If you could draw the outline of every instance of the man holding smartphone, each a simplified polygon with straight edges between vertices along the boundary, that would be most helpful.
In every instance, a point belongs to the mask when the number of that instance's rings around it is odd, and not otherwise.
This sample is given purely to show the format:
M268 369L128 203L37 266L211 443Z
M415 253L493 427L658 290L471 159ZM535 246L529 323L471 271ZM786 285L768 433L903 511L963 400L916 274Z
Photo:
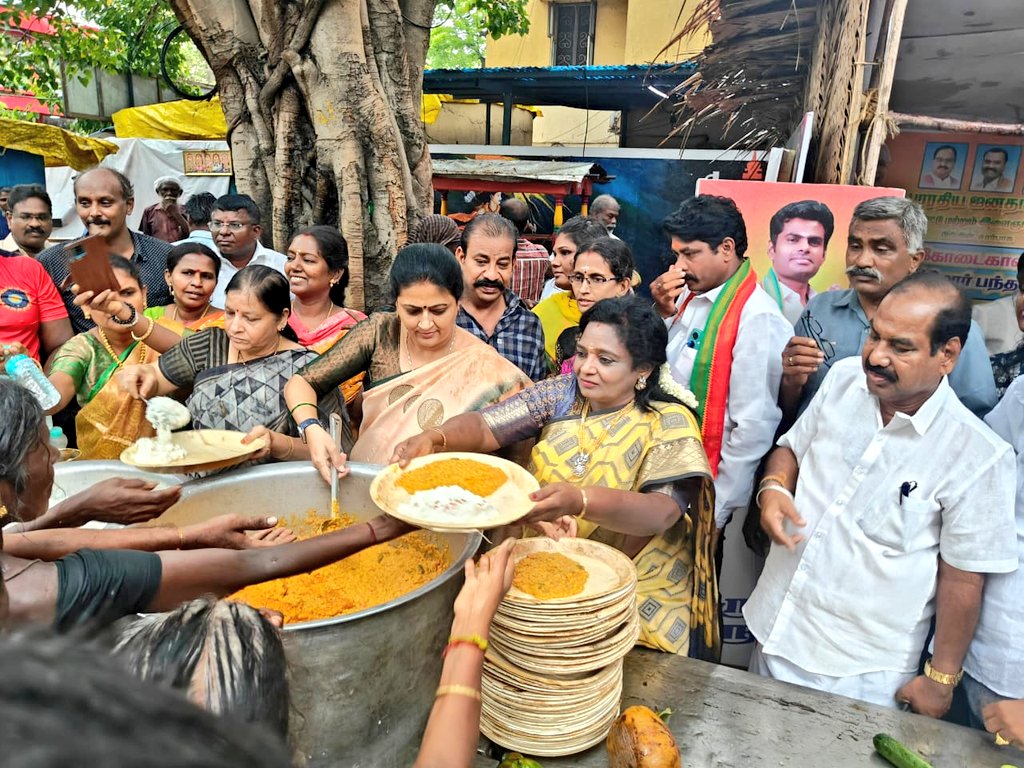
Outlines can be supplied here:
M113 169L98 167L85 171L74 179L74 186L76 210L89 234L101 236L112 254L117 254L135 263L148 293L148 301L151 306L163 306L172 302L165 276L166 256L172 248L170 244L128 228L127 219L134 207L134 190L131 181L123 174ZM69 256L63 244L43 250L38 259L59 289L75 333L84 332L95 325L74 302L74 295L71 290Z

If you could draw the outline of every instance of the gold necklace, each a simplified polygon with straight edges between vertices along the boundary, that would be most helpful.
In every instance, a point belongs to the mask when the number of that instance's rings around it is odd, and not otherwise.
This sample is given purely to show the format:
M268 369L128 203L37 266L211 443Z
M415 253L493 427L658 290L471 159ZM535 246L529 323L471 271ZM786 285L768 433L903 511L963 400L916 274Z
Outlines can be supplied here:
M407 332L405 340L406 342L405 347L407 363L410 370L415 370L418 366L415 365L412 358L410 346L410 338ZM454 346L456 333L456 329L453 328L451 340L446 355L452 353Z
M569 459L569 464L574 475L581 478L587 473L589 464L591 460L591 449L584 447L585 424L590 408L589 398L585 403L581 412L578 434L578 448L576 454ZM616 416L592 445L598 446L612 430L634 407L635 403L631 402L619 410Z
M202 314L196 320L190 322L199 322L208 314L212 306L212 302L208 302ZM173 311L171 319L173 322L177 322L178 316L178 306L175 302L173 305ZM182 321L183 324L186 324L186 321Z
M329 304L329 308L326 315L315 324L317 325L310 325L304 321L302 319L301 315L295 310L293 301L292 306L292 314L299 318L307 328L309 330L314 331L320 328L339 308L332 303Z
M97 326L98 335L102 345L115 362L115 366L118 370L123 367L124 363L120 360L120 356L116 353L102 328ZM139 346L141 347L139 360L138 364L144 364L146 358L147 348L145 344L139 342Z

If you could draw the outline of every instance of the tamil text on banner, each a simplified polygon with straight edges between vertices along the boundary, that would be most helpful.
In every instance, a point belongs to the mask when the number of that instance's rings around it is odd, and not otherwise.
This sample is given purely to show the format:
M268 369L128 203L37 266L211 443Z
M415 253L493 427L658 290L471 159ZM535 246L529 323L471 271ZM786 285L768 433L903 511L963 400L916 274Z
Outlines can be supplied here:
M888 142L891 158L885 182L904 187L910 197L921 204L929 218L925 264L939 270L962 287L973 300L990 300L1014 293L1018 289L1016 273L1017 261L1024 247L1024 200L1021 189L1024 181L1021 165L1024 137L993 136L969 133L904 132Z

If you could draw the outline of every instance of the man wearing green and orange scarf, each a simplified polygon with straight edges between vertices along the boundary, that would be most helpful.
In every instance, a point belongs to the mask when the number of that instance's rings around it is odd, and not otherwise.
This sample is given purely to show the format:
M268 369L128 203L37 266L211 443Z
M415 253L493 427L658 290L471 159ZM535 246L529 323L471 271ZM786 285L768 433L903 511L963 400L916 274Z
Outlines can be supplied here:
M721 532L735 510L747 508L758 463L770 449L782 414L776 402L782 373L782 351L794 332L775 302L759 285L745 254L747 247L746 228L741 214L730 198L702 195L684 201L663 223L677 261L651 284L655 307L670 328L667 356L674 378L696 394L704 446L715 482L716 497L715 512L717 529Z

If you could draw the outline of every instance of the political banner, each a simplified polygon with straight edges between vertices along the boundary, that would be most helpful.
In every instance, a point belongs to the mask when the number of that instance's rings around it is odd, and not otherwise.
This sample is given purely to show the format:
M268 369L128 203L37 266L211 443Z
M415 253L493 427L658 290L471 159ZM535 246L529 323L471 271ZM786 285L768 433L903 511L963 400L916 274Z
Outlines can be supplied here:
M766 290L776 298L797 293L804 296L810 286L810 295L834 288L848 288L845 259L849 224L853 210L861 201L882 196L905 197L904 189L840 185L733 181L717 179L699 179L696 193L724 196L733 199L744 217L748 242L747 255ZM829 234L827 225L831 220L833 231Z
M1016 271L1017 261L1024 247L1024 175L1021 165L1024 137L995 136L969 133L919 132L907 131L888 141L891 160L886 172L886 183L904 187L910 197L921 204L929 218L925 264L943 273L962 287L973 300L991 300L1015 293L1018 289Z

